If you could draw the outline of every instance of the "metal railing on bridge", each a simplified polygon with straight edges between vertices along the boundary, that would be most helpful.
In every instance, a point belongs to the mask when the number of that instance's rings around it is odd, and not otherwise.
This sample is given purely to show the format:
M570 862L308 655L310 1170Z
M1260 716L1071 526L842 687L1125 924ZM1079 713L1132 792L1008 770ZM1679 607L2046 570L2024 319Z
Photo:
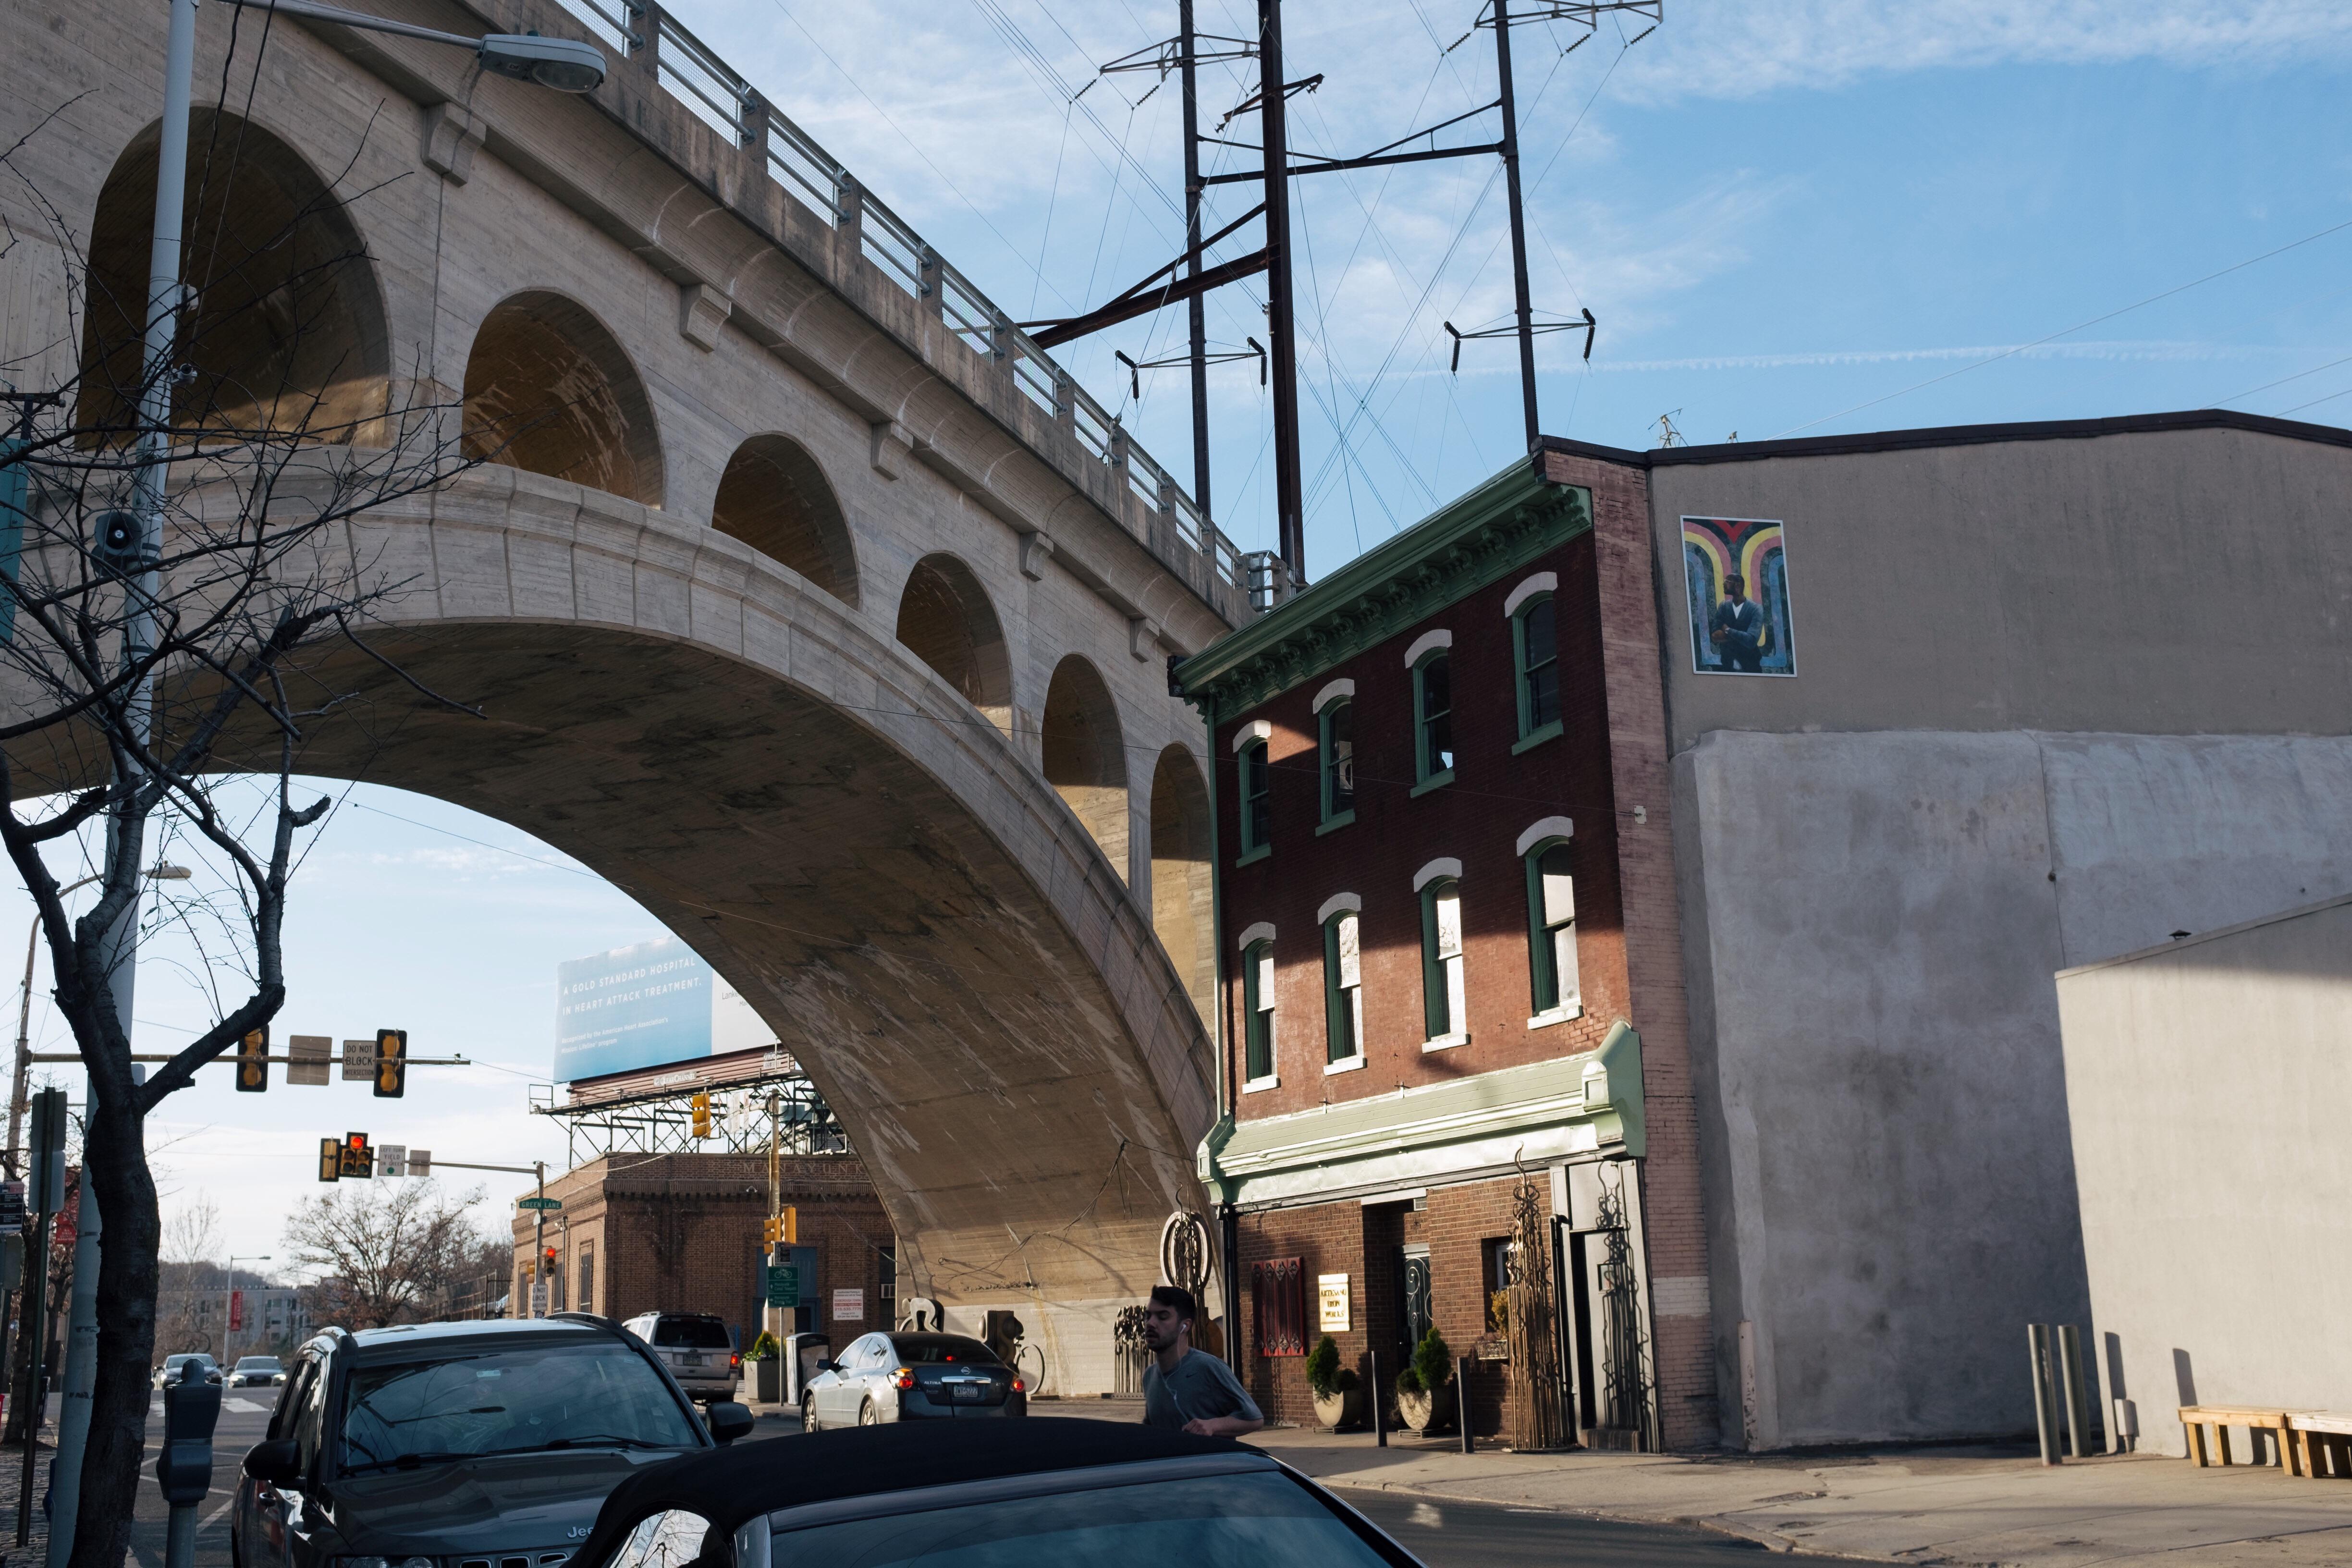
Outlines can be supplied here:
M818 142L783 115L713 50L650 0L555 0L558 5L716 132L744 148L764 148L766 172L786 193L843 233L856 236L856 250L977 353L1003 366L1016 390L1075 437L1087 455L1118 472L1140 506L1140 531L1123 504L1116 514L1129 532L1163 559L1178 552L1202 562L1210 579L1234 590L1234 603L1248 603L1242 556L1169 472L1131 439L1117 416L1087 392L996 304L866 187Z

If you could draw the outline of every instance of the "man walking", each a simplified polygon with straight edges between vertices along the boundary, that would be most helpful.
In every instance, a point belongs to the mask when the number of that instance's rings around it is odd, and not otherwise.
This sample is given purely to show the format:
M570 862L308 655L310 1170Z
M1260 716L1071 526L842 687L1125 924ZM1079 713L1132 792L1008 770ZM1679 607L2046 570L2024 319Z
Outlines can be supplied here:
M1145 1425L1210 1436L1236 1436L1257 1430L1265 1425L1263 1414L1225 1362L1190 1344L1191 1329L1198 1307L1190 1290L1161 1284L1151 1290L1144 1317L1143 1342L1156 1359L1145 1373Z

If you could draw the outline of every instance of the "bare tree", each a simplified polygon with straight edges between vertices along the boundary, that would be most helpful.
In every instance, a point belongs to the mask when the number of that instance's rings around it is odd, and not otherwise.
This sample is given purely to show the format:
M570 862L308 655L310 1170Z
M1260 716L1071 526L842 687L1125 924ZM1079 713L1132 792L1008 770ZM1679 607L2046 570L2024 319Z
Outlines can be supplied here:
M383 1326L425 1318L445 1291L471 1277L489 1242L467 1213L483 1196L479 1189L452 1199L430 1180L337 1186L301 1204L289 1219L284 1240L297 1267L320 1271L312 1300L313 1317L355 1329Z
M182 1205L164 1222L159 1258L158 1310L155 1352L163 1354L198 1351L214 1354L213 1329L203 1308L215 1292L221 1269L216 1260L220 1248L218 1206L207 1194L200 1194L192 1201Z
M397 584L340 549L345 521L440 483L467 467L455 405L401 396L384 368L355 363L349 300L365 258L332 187L266 211L222 205L267 177L241 163L246 143L227 115L202 111L189 175L189 234L169 352L141 341L151 311L140 216L102 202L88 247L25 172L28 139L0 153L0 212L45 214L45 235L0 227L0 247L42 243L63 255L78 351L0 368L0 842L37 907L58 1005L90 1078L85 1170L104 1217L92 1419L80 1477L72 1568L118 1568L126 1551L148 1409L163 1238L145 1119L203 1066L271 1021L285 999L281 932L299 851L330 803L294 799L294 759L307 731L350 701L320 667L330 658L374 657L365 629ZM126 1001L150 856L173 841L206 864L215 884L165 906L162 917L198 930L214 1019L142 1083L133 1071ZM66 893L87 878L95 900L77 917ZM79 368L43 376L61 358Z

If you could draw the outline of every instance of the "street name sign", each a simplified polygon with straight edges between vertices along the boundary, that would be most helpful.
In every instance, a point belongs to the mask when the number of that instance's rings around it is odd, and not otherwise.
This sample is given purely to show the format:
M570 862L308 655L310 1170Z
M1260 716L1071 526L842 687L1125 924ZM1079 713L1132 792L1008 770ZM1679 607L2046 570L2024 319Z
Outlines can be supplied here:
M536 1210L560 1210L563 1205L560 1199L528 1196L518 1200L518 1206L524 1209Z

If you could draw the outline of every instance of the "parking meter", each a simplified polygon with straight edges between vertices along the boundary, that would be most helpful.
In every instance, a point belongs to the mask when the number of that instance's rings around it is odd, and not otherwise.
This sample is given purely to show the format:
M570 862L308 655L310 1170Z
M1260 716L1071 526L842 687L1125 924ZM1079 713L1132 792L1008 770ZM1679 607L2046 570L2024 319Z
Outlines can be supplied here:
M204 1363L193 1358L182 1363L180 1377L164 1385L164 1440L156 1466L157 1478L170 1511L167 1531L166 1568L193 1568L197 1508L210 1490L214 1463L212 1440L221 1409L223 1388L206 1379Z

